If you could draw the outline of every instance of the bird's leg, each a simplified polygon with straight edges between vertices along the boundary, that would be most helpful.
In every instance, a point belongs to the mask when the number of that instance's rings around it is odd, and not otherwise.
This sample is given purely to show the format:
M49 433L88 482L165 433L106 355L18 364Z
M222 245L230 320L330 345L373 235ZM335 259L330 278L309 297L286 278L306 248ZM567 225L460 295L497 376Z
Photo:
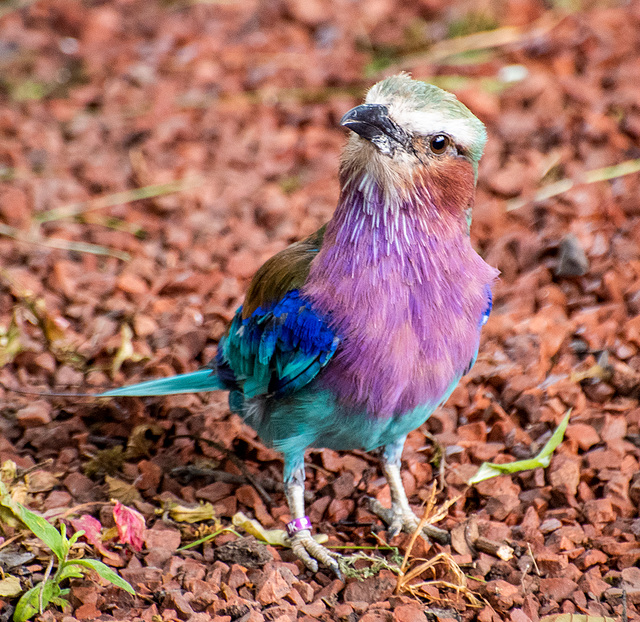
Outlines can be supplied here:
M302 560L306 567L313 572L318 572L318 561L329 568L341 579L342 575L337 560L341 556L331 552L312 538L311 533L311 524L309 518L305 516L304 501L304 464L300 464L297 468L289 472L291 476L285 478L285 493L292 517L291 522L287 524L287 530L293 552L298 558ZM285 475L288 471L285 463Z
M417 529L420 521L411 508L401 478L401 456L406 436L384 447L382 455L384 473L390 488L392 505L391 509L385 508L376 499L371 500L370 505L373 512L389 525L388 532L389 538L393 538L401 532L412 533ZM448 542L449 536L447 532L432 525L426 525L423 529L423 534L439 542Z

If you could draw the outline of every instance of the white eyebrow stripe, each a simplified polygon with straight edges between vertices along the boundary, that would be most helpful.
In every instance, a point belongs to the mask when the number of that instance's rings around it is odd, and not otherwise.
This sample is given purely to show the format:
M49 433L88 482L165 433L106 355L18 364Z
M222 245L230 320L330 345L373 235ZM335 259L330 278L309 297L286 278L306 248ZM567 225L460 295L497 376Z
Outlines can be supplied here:
M477 138L477 131L469 121L463 118L455 118L447 117L437 110L421 110L411 111L391 108L390 113L394 120L405 129L416 134L427 135L442 133L449 135L454 142L465 147L470 147Z

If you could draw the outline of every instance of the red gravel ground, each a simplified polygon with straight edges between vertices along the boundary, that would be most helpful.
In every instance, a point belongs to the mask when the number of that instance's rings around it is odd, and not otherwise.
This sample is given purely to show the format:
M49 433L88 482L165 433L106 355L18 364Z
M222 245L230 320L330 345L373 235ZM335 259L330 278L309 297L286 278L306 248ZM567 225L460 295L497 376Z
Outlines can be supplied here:
M404 454L404 484L418 512L439 472L439 446L446 457L438 506L457 498L439 525L453 532L451 546L416 542L409 557L441 560L415 578L385 569L363 581L308 573L287 549L258 544L228 533L185 551L176 549L229 524L239 510L271 530L289 520L281 485L281 460L228 410L224 394L138 400L44 397L0 389L0 462L15 461L18 474L6 482L28 507L52 519L90 514L112 527L112 498L141 511L147 525L142 552L112 541L108 559L137 590L136 597L93 580L72 581L69 608L47 610L39 619L251 622L305 620L534 622L553 613L622 619L625 593L628 620L640 619L640 406L640 175L631 174L596 183L586 172L640 157L640 3L584 2L583 12L562 13L571 3L513 0L496 2L275 0L268 2L18 0L0 7L0 382L8 388L80 392L195 369L213 356L225 325L241 302L250 277L265 259L326 222L336 204L338 157L346 136L337 121L377 79L402 68L453 91L488 125L489 143L481 165L472 237L478 249L502 273L476 365L443 408L409 437ZM319 450L308 453L309 514L317 529L328 534L332 545L374 547L387 541L381 523L367 510L366 495L388 503L389 493L373 456ZM0 569L20 578L25 590L42 578L49 551L23 531L0 524ZM536 455L569 408L571 422L549 468L493 479L469 489L465 483L483 461L505 462ZM216 520L181 522L172 505L200 502L212 503ZM132 202L116 192L175 182L156 189L153 197ZM567 178L577 182L570 190L544 198L535 192ZM0 600L0 620L9 620L16 599ZM505 561L487 551L505 543L510 546ZM404 556L410 539L402 535L392 542ZM393 550L377 551L396 569ZM102 557L94 547L85 545L85 556ZM262 497L249 480L256 480L268 491ZM442 583L467 584L460 594Z

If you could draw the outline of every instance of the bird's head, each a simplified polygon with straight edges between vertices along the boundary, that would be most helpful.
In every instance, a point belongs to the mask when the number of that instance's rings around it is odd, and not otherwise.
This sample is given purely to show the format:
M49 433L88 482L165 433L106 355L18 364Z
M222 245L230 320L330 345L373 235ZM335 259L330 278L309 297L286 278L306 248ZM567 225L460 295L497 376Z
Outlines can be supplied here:
M452 94L432 85L411 78L408 74L403 73L381 80L369 90L364 104L356 107L346 113L340 123L354 132L345 149L342 161L343 181L366 176L388 192L410 188L424 183L437 199L442 199L442 193L449 194L446 202L467 203L472 200L478 165L486 140L486 131L482 122Z

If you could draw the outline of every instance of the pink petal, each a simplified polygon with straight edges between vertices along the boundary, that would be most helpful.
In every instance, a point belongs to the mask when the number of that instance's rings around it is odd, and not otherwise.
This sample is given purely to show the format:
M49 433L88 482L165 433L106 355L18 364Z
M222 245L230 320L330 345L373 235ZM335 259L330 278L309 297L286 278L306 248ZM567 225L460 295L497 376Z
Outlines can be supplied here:
M118 532L120 542L130 544L134 550L138 551L142 550L143 544L143 536L146 528L145 519L139 512L121 504L119 501L116 501L113 511L114 518Z
M101 532L102 528L101 522L89 515L86 514L77 519L72 519L70 522L75 531L84 530L83 538L97 549L103 557L114 559L119 559L119 556L109 550L103 545Z

